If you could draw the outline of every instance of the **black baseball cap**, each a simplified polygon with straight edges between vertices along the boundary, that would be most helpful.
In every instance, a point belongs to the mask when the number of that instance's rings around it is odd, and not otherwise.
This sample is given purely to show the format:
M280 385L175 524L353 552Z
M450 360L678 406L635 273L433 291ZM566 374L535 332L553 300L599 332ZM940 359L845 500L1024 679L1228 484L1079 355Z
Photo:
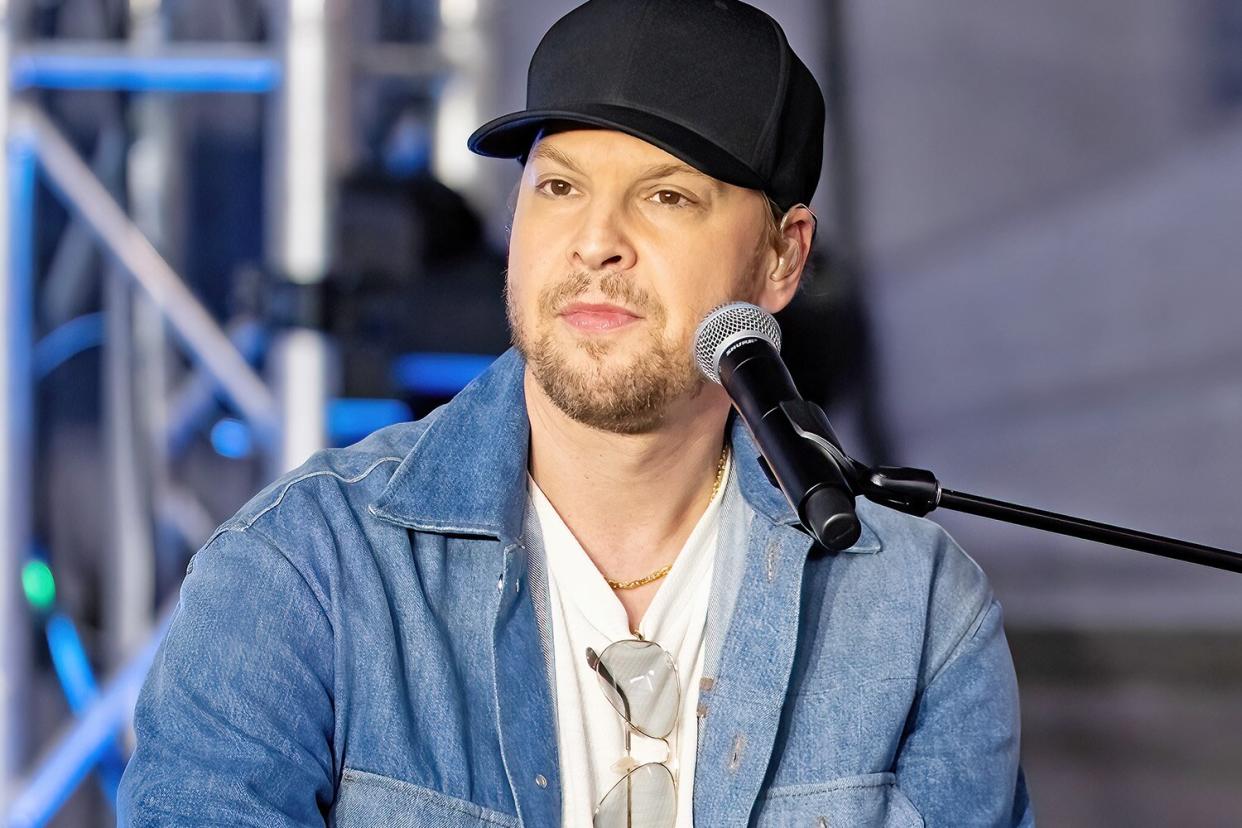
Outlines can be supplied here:
M527 109L489 121L468 139L469 149L483 156L525 159L540 129L552 122L569 122L619 130L645 140L720 181L765 192L781 209L812 201L822 167L825 106L822 92L809 70L792 50L780 25L763 11L737 0L590 0L564 16L543 36L528 69Z

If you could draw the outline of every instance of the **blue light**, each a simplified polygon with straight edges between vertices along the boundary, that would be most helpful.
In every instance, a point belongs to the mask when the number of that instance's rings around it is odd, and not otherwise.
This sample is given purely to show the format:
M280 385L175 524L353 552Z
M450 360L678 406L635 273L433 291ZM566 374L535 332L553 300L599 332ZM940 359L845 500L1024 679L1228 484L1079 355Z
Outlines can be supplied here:
M36 344L33 355L33 371L36 378L40 379L44 378L63 363L79 353L102 344L104 336L104 319L102 313L91 313L68 321L47 334Z
M46 624L45 631L54 668L71 711L77 716L82 716L97 699L99 694L94 674L75 626L70 618L62 613L57 612L50 616ZM106 799L111 803L115 804L121 778L126 762L114 739L110 744L105 745L98 757L100 783Z
M358 441L378 429L394 424L411 420L413 415L409 407L401 400L383 399L343 398L328 401L327 424L330 443L338 447ZM230 417L218 421L211 430L211 444L218 454L233 459L242 459L249 456L254 449L252 429L244 422Z
M35 230L34 225L37 164L33 146L27 137L12 136L6 144L7 158L0 161L8 166L8 191L0 196L8 198L8 260L0 262L8 268L8 277L0 287L6 294L0 300L0 358L8 363L8 386L0 389L3 399L0 404L8 406L11 432L4 438L9 445L19 447L18 452L4 462L30 463L25 455L35 443L34 436L32 388L27 384L32 367L33 317L35 282Z
M10 222L11 244L9 265L24 283L32 279L34 263L33 221L37 162L33 147L25 139L11 142L8 151L9 195L11 207Z
M331 442L335 445L347 445L363 438L379 428L413 419L413 415L409 407L400 400L347 398L330 400L328 414L328 426Z
M92 703L37 769L26 786L13 801L8 814L8 825L12 828L39 828L46 825L92 767L115 748L115 733L132 718L134 699L150 667L168 624L166 619L135 659L128 664Z
M216 387L214 381L201 371L191 381L192 385L185 391L179 393L169 413L168 447L171 454L178 455L184 451L185 447L198 433L216 410ZM229 330L228 335L233 344L248 362L254 365L266 346L266 334L262 326L256 322L246 321Z
M231 459L242 459L249 456L253 449L253 442L250 429L244 422L231 418L223 418L213 426L210 436L212 446L218 454Z
M427 396L451 396L456 394L491 365L497 357L490 355L451 353L413 353L397 359L393 372L397 386L410 393Z
M11 82L15 89L30 88L80 90L155 91L177 93L264 93L274 90L281 80L281 69L278 61L265 57L209 58L140 56L134 55L91 55L46 53L17 55L12 61Z
M53 664L71 710L79 715L97 695L98 691L90 665L75 627L71 620L61 613L55 613L47 620L46 633Z
M426 126L408 112L400 118L390 132L383 149L383 161L386 171L395 177L406 178L411 177L428 169L431 161L431 140Z

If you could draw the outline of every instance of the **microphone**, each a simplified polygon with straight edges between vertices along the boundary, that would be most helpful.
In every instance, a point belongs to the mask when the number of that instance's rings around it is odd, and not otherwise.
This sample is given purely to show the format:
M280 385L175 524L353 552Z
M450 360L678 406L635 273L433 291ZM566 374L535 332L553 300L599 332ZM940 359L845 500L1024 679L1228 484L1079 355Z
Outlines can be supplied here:
M700 322L695 334L694 351L699 368L708 379L723 386L755 440L762 456L761 464L770 481L782 491L804 527L827 549L838 552L856 543L862 530L854 509L855 488L849 483L856 478L855 464L843 452L822 408L802 398L779 354L782 333L772 315L752 304L736 301L714 309Z
M716 308L701 321L695 333L694 354L700 370L710 380L724 387L762 453L759 461L770 481L782 491L806 530L828 550L841 551L856 543L862 529L854 510L854 499L859 495L896 510L922 517L939 507L1235 572L1242 573L1242 553L1201 545L943 488L934 474L923 469L888 467L869 468L844 454L823 410L800 396L779 354L781 333L774 317L755 305L736 301Z

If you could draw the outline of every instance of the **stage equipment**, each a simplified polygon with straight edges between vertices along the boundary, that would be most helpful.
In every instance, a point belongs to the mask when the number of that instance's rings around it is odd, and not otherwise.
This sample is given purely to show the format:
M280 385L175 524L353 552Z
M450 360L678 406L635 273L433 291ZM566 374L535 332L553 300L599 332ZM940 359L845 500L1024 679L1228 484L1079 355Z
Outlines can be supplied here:
M821 545L834 552L850 547L861 532L853 506L857 495L908 514L923 516L939 507L1235 572L1242 572L1242 554L946 489L931 471L901 467L869 467L845 454L822 408L801 398L779 355L780 331L774 317L755 305L738 302L720 306L704 317L695 334L694 355L704 376L724 387L757 442L768 477L784 493L805 528Z
M725 388L759 446L768 478L783 491L802 523L821 544L834 551L850 547L858 540L862 529L852 507L854 493L848 481L853 472L849 460L839 451L837 440L820 406L802 399L779 354L781 335L776 319L759 307L745 303L733 303L716 309L701 322L695 337L695 354L700 369L707 377ZM822 434L825 438L825 450L808 450L809 442Z

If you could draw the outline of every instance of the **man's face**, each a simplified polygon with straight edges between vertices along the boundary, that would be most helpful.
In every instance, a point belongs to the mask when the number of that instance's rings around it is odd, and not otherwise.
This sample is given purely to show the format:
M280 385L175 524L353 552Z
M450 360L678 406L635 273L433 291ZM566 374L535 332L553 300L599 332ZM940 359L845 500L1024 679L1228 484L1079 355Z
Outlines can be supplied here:
M766 200L759 192L728 185L700 173L668 153L630 135L610 130L578 129L541 136L534 144L519 186L509 252L507 308L514 339L542 390L567 416L591 426L618 433L646 433L658 427L672 404L697 396L703 385L692 355L693 332L705 313L723 302L740 299L768 306L765 273L775 265L777 253L769 237Z

